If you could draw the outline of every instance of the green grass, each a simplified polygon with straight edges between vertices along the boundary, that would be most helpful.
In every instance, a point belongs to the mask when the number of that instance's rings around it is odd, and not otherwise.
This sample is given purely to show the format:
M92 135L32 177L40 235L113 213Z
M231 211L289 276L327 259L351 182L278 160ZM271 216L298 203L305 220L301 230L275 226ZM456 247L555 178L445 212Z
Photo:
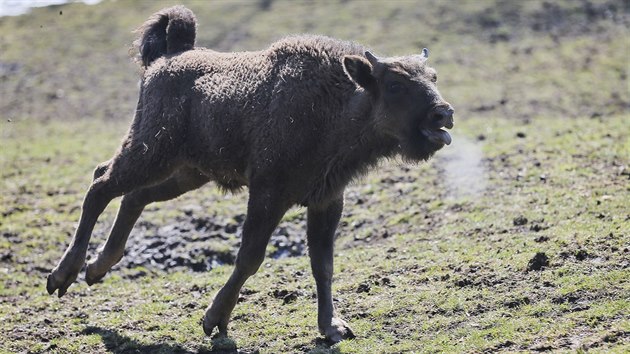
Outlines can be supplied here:
M507 124L502 119L472 118L458 122L461 138L476 136L489 125L497 129L482 142L488 189L474 199L441 198L450 187L442 184L444 158L400 172L398 164L386 165L349 189L350 196L372 185L384 190L376 207L360 211L367 216L386 215L384 229L396 230L383 240L374 229L358 230L374 240L357 245L348 226L341 228L336 257L335 295L340 312L353 326L359 338L343 342L332 349L341 352L370 352L528 350L542 347L623 351L629 328L628 214L625 195L630 191L627 174L615 166L627 166L630 150L624 128L627 117L615 116L602 121L588 118L562 121L542 118L525 125ZM163 352L209 350L218 344L204 337L199 321L204 309L229 274L231 266L222 266L208 273L160 273L130 281L127 270L116 271L91 289L79 281L62 300L45 294L45 275L60 255L78 215L59 210L59 196L28 198L20 193L20 174L4 179L3 215L15 210L2 219L2 233L18 234L23 243L5 242L13 257L4 267L0 329L9 336L4 349L12 352L27 347L35 351L57 350L68 351L139 350ZM325 348L317 339L315 293L306 257L268 261L245 286L249 290L234 312L230 335L239 348L267 352L291 352ZM23 132L18 122L4 138L2 169L34 167L28 177L42 185L32 190L35 196L45 192L47 183L65 184L55 166L65 156L46 149L51 143L44 136L56 136L61 152L67 149L82 154L86 141L71 138L76 131L94 130L92 141L109 142L105 150L116 147L111 133L85 122L69 123L48 123ZM379 181L382 174L405 176L396 187L413 190L419 199L437 200L433 204L417 206L417 199L392 197L396 189ZM146 218L158 218L203 195L212 197L208 187L145 213ZM76 159L73 174L86 177L71 183L87 185L87 172L98 157ZM541 271L526 271L527 264L536 252L545 252L551 264ZM287 305L272 296L273 290L299 291L298 300ZM361 207L354 204L357 198L348 198L343 220L349 226ZM27 137L33 152L28 160L17 146ZM15 211L20 198L32 200L27 210ZM67 205L78 206L82 188L78 188ZM588 126L589 134L556 133ZM524 215L529 221L527 225L513 226L513 218ZM356 292L360 283L369 283L370 292ZM518 171L526 166L534 171L519 178ZM583 249L588 256L581 260L575 254ZM51 156L50 164L40 164L43 156ZM543 224L545 229L534 231L533 224ZM526 138L516 138L516 132L525 132ZM243 203L241 196L230 203ZM571 165L562 164L571 155ZM420 213L400 212L418 209ZM548 241L535 241L545 235ZM544 152L552 146L555 153Z
M268 260L248 282L232 317L229 340L213 340L204 336L200 322L206 307L230 274L232 266L220 266L207 273L178 271L164 272L148 267L114 270L101 283L89 288L81 278L62 299L46 295L44 278L59 259L77 225L82 197L96 165L112 156L126 129L137 95L137 67L127 59L132 30L156 10L174 2L106 1L94 6L75 4L34 10L31 15L0 19L0 322L0 352L139 352L152 353L230 351L277 353L518 352L541 351L622 353L630 350L630 304L629 235L630 153L628 63L629 8L614 1L573 2L511 1L464 1L455 3L436 1L346 2L303 2L273 1L268 9L260 3L182 1L194 10L199 20L198 44L221 50L255 50L288 33L320 33L364 43L387 55L416 52L429 46L443 96L457 108L454 142L428 163L410 167L392 160L349 187L336 250L334 293L336 306L358 336L329 348L317 333L315 289L307 257ZM140 220L162 226L170 224L193 204L200 214L228 220L245 212L246 193L227 196L210 185L170 202L147 207ZM114 200L99 220L91 243L102 244L120 202ZM550 263L540 271L527 271L530 260L540 251L548 257ZM298 299L287 304L272 295L275 290L296 291ZM306 209L294 208L285 217L284 222L300 224ZM459 173L470 189L459 190L451 178ZM457 167L471 160L477 172ZM230 243L215 242L213 249L227 249Z

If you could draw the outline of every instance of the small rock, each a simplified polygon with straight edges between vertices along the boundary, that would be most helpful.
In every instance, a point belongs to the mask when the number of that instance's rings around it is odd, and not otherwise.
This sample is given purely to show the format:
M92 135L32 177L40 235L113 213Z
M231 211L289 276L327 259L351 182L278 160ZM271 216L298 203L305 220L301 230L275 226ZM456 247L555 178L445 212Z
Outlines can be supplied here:
M521 138L525 138L526 136L526 134L522 132L517 132L516 135L516 137Z

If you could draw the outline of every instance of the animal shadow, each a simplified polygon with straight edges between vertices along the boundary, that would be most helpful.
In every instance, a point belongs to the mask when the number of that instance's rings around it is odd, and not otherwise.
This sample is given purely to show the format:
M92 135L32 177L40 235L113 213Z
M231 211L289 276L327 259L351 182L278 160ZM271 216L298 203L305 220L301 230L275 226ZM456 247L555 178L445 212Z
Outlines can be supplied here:
M310 354L341 354L343 353L339 348L334 346L334 344L330 342L326 339L322 337L318 337L311 341L311 345L307 347L300 348L303 352Z
M146 344L120 334L116 331L95 326L87 326L80 334L87 335L98 334L101 338L108 352L120 354L127 354L131 353L138 354L166 353L187 354L234 354L253 353L251 352L237 349L235 342L229 338L212 338L212 347L200 346L197 351L192 351L180 345L163 343L155 344Z

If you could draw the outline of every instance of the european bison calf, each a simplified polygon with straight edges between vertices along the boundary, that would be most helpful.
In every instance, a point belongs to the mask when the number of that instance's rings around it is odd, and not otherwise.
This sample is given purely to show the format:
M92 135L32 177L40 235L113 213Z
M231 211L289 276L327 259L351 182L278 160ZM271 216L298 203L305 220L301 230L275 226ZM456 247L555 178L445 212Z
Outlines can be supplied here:
M217 326L219 333L226 334L229 319L243 284L261 265L270 235L288 208L296 204L307 206L307 235L311 265L317 288L319 330L330 340L336 342L354 335L347 324L335 313L331 292L334 234L342 212L344 188L352 178L365 172L381 158L398 156L411 161L425 160L452 140L444 129L453 127L453 108L438 93L436 71L427 65L428 50L412 56L378 58L361 45L320 36L293 36L278 41L265 50L254 52L222 53L195 46L196 19L191 11L180 5L159 11L142 25L137 43L144 69L135 117L121 146L112 159L98 166L84 200L79 225L68 249L47 279L47 291L63 296L75 280L85 261L88 242L98 217L113 198L123 196L119 212L106 243L94 261L87 264L86 280L89 285L97 282L121 259L129 233L145 206L152 202L169 200L212 181L226 191L236 191L245 186L250 188L247 215L234 271L205 313L202 327L209 336Z

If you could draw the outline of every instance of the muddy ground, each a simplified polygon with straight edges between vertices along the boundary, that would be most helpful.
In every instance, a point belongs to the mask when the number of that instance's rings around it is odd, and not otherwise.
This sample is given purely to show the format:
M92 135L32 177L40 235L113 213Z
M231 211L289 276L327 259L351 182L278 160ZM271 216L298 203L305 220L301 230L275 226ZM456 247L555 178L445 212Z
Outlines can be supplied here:
M221 195L211 184L175 200L148 206L130 236L124 258L100 283L88 288L82 275L61 300L46 294L45 277L60 258L76 226L82 198L96 164L111 157L123 135L137 98L138 67L129 60L130 32L151 13L173 2L104 1L94 6L75 4L40 9L20 18L0 18L0 333L0 353L204 353L267 352L271 353L550 352L628 352L630 348L630 213L627 202L630 191L629 68L630 5L615 0L545 1L464 1L456 3L426 0L414 2L311 2L265 1L245 3L184 1L200 19L198 44L220 50L256 50L289 33L317 33L359 41L386 55L408 54L429 46L432 64L438 70L440 91L457 108L453 144L418 166L390 160L348 188L335 251L334 300L340 314L353 325L357 338L331 347L317 332L316 297L305 245L305 208L292 208L272 235L264 267L245 285L230 325L230 337L222 342L205 337L198 320L230 273L240 241L247 194ZM88 254L93 257L106 238L117 208L115 201L97 223Z
M219 212L213 211L211 205L186 204L176 210L174 220L167 220L167 225L159 224L141 218L129 236L124 257L113 269L125 268L129 269L142 268L138 271L125 276L132 277L147 275L147 271L179 271L187 269L194 272L206 272L217 266L234 264L240 243L240 238L245 217L245 213ZM488 161L483 159L481 140L455 135L459 143L435 159L436 172L443 182L433 198L424 202L446 199L474 198L482 195L487 187ZM394 234L410 232L410 227L403 225L393 225L385 227L387 216L381 215L376 218L353 218L353 208L375 210L382 201L362 194L359 180L345 196L344 220L340 222L337 235L354 235L358 229L371 230L367 236L353 236L350 240L342 240L341 247L347 248L376 243ZM306 240L306 208L293 208L290 220L282 221L271 236L267 258L276 259L308 255ZM382 178L379 183L391 185L407 185L416 183L418 179L412 167L401 162L393 166L381 165L391 177ZM423 230L430 234L432 229L441 226L440 218L427 213L426 218L427 227ZM96 230L95 237L101 239L106 237L107 227L103 226ZM146 209L153 210L169 207L169 203L164 201ZM96 254L98 250L97 244L90 244L90 253ZM404 198L404 190L397 188L398 196L393 198ZM214 188L212 183L202 188ZM348 223L347 219L353 219L353 223ZM544 228L535 224L534 228ZM217 243L222 243L218 250Z

